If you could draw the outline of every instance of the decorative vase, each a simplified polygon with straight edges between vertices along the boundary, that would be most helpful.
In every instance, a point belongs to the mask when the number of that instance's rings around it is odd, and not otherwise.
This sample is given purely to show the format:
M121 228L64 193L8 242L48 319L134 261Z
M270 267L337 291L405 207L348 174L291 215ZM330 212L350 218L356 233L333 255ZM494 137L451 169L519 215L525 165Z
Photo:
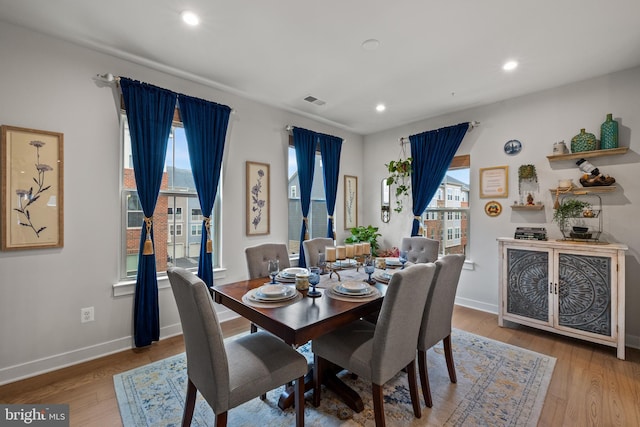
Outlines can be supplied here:
M613 120L611 112L606 116L606 120L601 126L601 149L612 149L618 147L618 125L617 121Z
M590 133L586 133L584 127L578 135L574 136L571 140L571 149L572 153L588 151L592 151L596 150L596 139L594 134Z

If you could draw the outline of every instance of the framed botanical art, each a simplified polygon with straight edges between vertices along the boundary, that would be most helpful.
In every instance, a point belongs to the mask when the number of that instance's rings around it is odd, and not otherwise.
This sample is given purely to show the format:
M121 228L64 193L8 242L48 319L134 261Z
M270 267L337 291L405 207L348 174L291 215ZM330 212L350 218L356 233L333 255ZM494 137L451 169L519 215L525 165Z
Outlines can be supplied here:
M357 176L344 175L344 229L350 229L358 226L357 219L358 215L357 210L358 203Z
M1 250L10 250L63 247L63 134L54 132L7 126L1 126L2 135L0 146L0 183L1 195L0 200L2 229L0 233Z
M499 167L480 168L480 198L504 198L508 197L508 166L497 166Z
M270 164L246 161L246 235L265 235L270 233Z

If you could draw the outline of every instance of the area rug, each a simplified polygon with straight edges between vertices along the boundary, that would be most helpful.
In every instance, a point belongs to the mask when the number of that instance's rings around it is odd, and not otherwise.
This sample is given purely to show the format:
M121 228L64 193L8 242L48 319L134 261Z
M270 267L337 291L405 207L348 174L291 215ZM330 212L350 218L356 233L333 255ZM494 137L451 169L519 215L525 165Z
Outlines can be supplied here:
M428 367L434 408L426 408L420 395L423 410L421 419L414 418L405 373L400 373L384 386L384 407L387 425L394 426L536 426L555 364L555 358L458 330L452 332L452 342L458 382L452 385L449 380L442 345L438 345L428 351ZM121 416L124 427L179 426L182 417L186 384L186 359L184 353L113 376ZM305 425L310 426L374 426L374 418L370 384L360 379L354 379L348 374L341 378L361 395L366 408L358 414L349 409L331 391L323 390L321 405L317 409L308 401L305 407ZM266 402L257 398L229 411L228 426L292 426L296 423L293 409L282 411L276 406L281 389L268 392ZM213 412L199 394L191 426L214 426ZM311 361L310 344L298 348Z

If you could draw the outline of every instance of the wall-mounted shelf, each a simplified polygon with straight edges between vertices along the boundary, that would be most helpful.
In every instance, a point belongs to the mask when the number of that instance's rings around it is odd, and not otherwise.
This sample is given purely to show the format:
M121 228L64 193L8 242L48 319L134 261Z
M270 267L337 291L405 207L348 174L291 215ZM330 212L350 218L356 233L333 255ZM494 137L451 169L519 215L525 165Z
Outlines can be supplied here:
M552 155L547 156L549 161L570 160L574 160L582 158L589 158L605 156L625 154L628 150L628 147L617 147L619 148L597 150L566 154Z
M579 187L573 188L569 190L565 188L558 188L550 189L549 192L555 193L559 190L560 194L573 194L578 195L594 193L606 193L613 192L617 190L617 186L605 186L583 187Z
M540 210L544 209L544 205L540 205L513 205L510 207L514 210Z

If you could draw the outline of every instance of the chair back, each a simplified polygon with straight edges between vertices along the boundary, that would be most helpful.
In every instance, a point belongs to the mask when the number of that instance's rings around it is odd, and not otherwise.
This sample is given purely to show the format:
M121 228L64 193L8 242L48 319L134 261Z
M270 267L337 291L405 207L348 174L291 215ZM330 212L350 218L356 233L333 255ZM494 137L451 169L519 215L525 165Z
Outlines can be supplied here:
M332 238L314 238L307 240L303 241L303 245L304 249L306 265L308 267L319 265L318 264L319 255L325 253L325 248L328 246L334 246L334 242Z
M373 341L373 353L371 369L372 381L377 384L384 384L416 358L416 347L421 319L424 311L424 307L436 270L435 263L426 264L416 264L394 273L389 283L377 321Z
M182 326L187 359L187 372L189 378L207 401L215 409L228 407L229 385L229 367L222 333L214 307L212 298L204 282L194 274L182 268L171 267L167 271L172 290L175 298Z
M408 252L407 259L409 262L416 263L424 263L435 262L438 258L439 241L420 236L414 236L412 237L404 237L401 242L401 246L400 250L406 251Z
M449 254L436 261L438 269L433 286L427 300L423 315L418 343L418 349L425 351L446 337L451 334L451 324L456 292L465 258L464 254Z
M287 248L284 243L266 243L246 248L245 249L246 260L250 279L262 277L266 277L269 275L268 268L268 261L274 259L279 260L280 269L282 270L290 267L290 263Z

